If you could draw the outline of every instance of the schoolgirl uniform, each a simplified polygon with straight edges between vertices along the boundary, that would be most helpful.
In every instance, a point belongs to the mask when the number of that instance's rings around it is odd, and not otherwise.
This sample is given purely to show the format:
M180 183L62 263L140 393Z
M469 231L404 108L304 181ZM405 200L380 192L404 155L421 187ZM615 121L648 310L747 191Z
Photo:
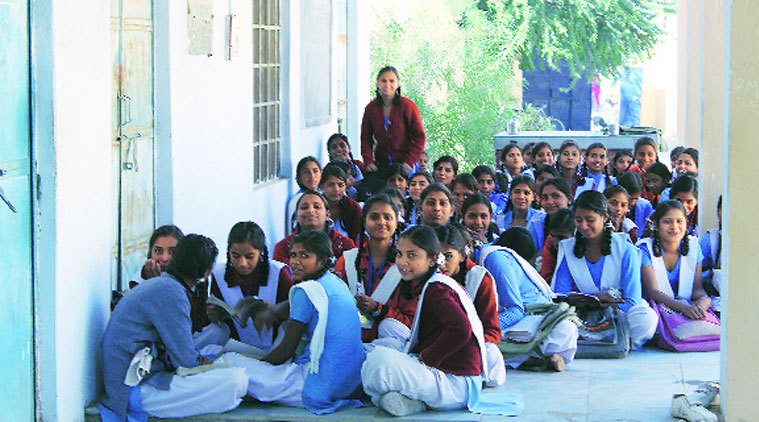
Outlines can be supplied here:
M401 275L393 261L386 260L375 270L368 248L364 244L360 249L356 248L345 251L343 256L338 260L333 272L346 283L352 296L359 294L366 294L381 305L374 315L360 315L362 330L362 341L368 343L376 340L379 336L380 316L384 313L386 318L390 315L396 315L397 310L389 308L388 301L397 288L401 281ZM384 329L391 327L386 323L383 327L383 338L391 334ZM402 338L407 338L408 334L404 334Z
M675 267L671 272L667 269L662 256L656 257L653 252L653 238L643 238L638 244L641 251L641 260L642 266L648 266L653 268L657 283L658 290L664 293L671 298L688 302L692 301L692 294L695 278L697 265L703 261L703 256L699 244L698 239L694 237L689 237L689 250L686 256L678 255L678 260Z
M147 421L149 415L164 418L178 418L210 413L221 413L235 408L244 396L248 378L242 368L219 368L187 377L175 376L174 372L179 367L192 368L198 365L199 354L193 341L190 314L190 299L192 292L183 283L167 273L163 273L138 285L120 300L109 320L101 343L103 360L103 380L105 391L98 405L103 422L140 421ZM130 371L131 363L137 354L150 371L143 376L138 375L136 368Z
M504 213L508 202L508 195L502 192L497 192L499 191L495 190L489 194L488 198L491 203L491 208L494 215L496 215Z
M298 201L303 194L303 189L299 189L287 202L285 212L285 236L288 236L295 231L296 220L297 206Z
M546 237L541 254L540 274L546 282L551 283L556 266L557 263L558 249L551 245L551 236L550 234Z
M700 248L704 258L702 262L702 278L705 283L710 283L718 293L721 293L720 289L721 279L721 230L717 229L710 230L699 239Z
M637 349L654 336L657 325L657 315L653 310L642 298L642 289L640 275L640 258L638 250L631 244L623 234L612 233L611 255L602 255L596 263L590 263L585 257L577 258L574 254L575 238L566 239L560 242L558 249L557 267L552 282L554 292L567 294L573 291L579 291L586 294L599 294L607 292L611 287L621 290L625 301L618 307L627 314L633 347Z
M637 201L635 207L628 211L628 218L630 218L640 230L642 232L647 226L647 221L649 217L653 214L655 210L651 202L641 196Z
M402 351L380 346L369 352L360 373L365 392L370 395L374 404L378 403L380 397L389 392L398 392L409 398L422 401L430 408L447 410L471 408L475 405L482 387L483 369L487 366L483 329L475 308L466 291L455 280L437 272L424 283L410 338Z
M513 210L508 210L504 213L495 216L496 223L499 228L504 231L508 229L513 221ZM528 207L526 219L527 224L534 219L545 218L543 210L538 210L530 206Z
M529 231L533 238L535 246L538 251L542 251L545 240L545 223L547 215L545 212L535 214L534 218L528 220L527 229Z
M607 176L610 180L611 184L608 186L606 181L607 177L604 173L593 174L588 172L584 178L579 173L576 177L577 182L574 194L575 201L579 196L582 193L589 190L594 190L603 193L606 188L611 185L616 185L617 181L615 177L611 176Z
M269 270L267 280L246 282L230 265L229 270L229 280L224 280L227 272L227 264L218 262L212 274L210 289L212 295L226 302L230 307L234 308L240 300L246 297L255 296L265 301L273 304L282 302L288 299L288 293L293 284L290 269L285 264L272 260L268 260ZM227 339L231 338L266 351L270 350L274 344L275 337L273 329L269 327L259 332L250 318L245 329L231 318L223 323L211 324L211 328L227 331ZM279 332L277 337L281 341L283 332ZM262 261L258 265L265 265Z
M262 402L273 402L296 407L303 407L315 414L328 414L341 409L361 407L362 403L358 400L361 384L360 369L365 357L360 337L360 324L354 300L343 282L328 271L318 279L300 282L294 285L289 294L290 319L307 324L304 336L307 342L303 352L290 361L279 365L274 365L234 353L226 353L217 360L245 368L250 380L247 386L247 393Z
M421 221L421 213L415 202L410 196L407 196L405 203L405 211L404 218L407 228L413 226L422 224Z
M349 197L344 195L340 202L342 208L343 214L338 220L333 221L331 228L346 237L352 240L357 239L361 232L361 222L362 210L360 205L354 200Z
M621 233L626 235L628 239L632 244L636 244L638 240L638 236L637 232L639 227L629 218L625 218L622 223L621 231L616 233Z
M498 316L501 333L507 332L509 328L525 317L525 305L551 303L555 295L545 281L532 266L518 254L509 248L496 246L489 246L481 252L480 259L484 267L490 271L494 278L497 290L500 311ZM573 360L577 347L578 331L576 325L563 319L538 346L544 357L559 353L567 364ZM509 359L505 362L506 366L517 368L532 355L537 356L534 352L529 354Z
M355 243L349 238L330 228L326 231L330 239L334 256L338 258L342 255L345 250L351 249L356 247ZM297 233L294 232L289 235L277 243L274 248L272 256L273 260L289 265L289 252L292 240Z

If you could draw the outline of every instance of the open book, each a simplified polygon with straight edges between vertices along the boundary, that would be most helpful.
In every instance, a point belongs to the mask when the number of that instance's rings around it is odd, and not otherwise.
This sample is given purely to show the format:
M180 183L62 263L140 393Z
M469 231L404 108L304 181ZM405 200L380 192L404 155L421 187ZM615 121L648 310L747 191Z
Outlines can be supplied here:
M236 312L231 306L222 300L212 295L207 298L207 304L216 306L222 309L236 322L243 328L247 328L248 319L255 317L256 313L267 306L264 301L255 297L244 299L244 306Z
M504 337L509 340L516 342L525 343L532 340L537 332L541 322L546 315L540 314L536 315L527 315L519 321L505 330Z

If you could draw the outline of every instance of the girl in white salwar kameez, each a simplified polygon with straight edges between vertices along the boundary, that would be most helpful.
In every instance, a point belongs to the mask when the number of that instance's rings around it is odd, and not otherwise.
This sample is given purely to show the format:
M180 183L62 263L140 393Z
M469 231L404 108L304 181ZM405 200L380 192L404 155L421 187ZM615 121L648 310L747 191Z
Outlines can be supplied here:
M273 402L296 407L303 407L315 414L331 413L339 409L359 407L363 405L358 399L361 392L360 369L365 357L361 340L360 323L355 301L344 282L328 271L335 263L329 239L322 231L307 230L293 237L290 252L290 265L295 283L289 294L289 301L263 311L267 314L256 319L271 322L289 317L282 342L260 360L233 353L223 354L218 360L244 367L250 378L248 394L263 402ZM302 339L307 342L302 353L297 352L298 346Z

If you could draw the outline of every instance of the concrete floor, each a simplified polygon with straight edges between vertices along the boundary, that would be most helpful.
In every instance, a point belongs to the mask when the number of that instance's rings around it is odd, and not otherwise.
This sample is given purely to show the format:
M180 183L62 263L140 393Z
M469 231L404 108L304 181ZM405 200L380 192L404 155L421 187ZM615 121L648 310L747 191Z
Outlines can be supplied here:
M620 360L586 359L572 361L563 373L544 372L508 371L506 385L499 387L500 391L519 393L524 396L525 410L518 418L483 416L463 411L431 411L404 418L394 418L375 407L347 410L330 415L316 416L302 409L248 402L225 414L201 416L180 419L187 422L228 421L305 421L310 420L333 421L371 421L393 419L408 421L504 421L521 420L526 421L597 422L622 421L626 422L677 421L668 414L672 395L678 393L690 393L702 382L719 380L720 352L692 353L670 353L654 347L647 347ZM100 421L97 415L88 415L86 421Z

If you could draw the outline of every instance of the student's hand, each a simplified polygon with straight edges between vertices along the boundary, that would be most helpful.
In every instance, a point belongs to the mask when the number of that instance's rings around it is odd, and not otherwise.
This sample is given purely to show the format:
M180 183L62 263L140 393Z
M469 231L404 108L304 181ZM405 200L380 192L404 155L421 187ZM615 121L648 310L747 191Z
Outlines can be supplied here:
M220 307L213 305L206 305L206 313L208 318L211 323L214 323L228 319L229 317L225 311Z
M378 168L375 163L370 163L365 165L365 171L368 173L372 172L376 172L378 169Z
M617 299L611 296L607 293L603 293L601 294L597 294L596 296L602 304L611 305L616 304L620 304L625 303L625 300L621 298Z
M253 321L254 326L259 333L266 327L273 327L276 322L276 318L275 313L268 306L266 309L263 309L257 312Z
M148 259L144 265L141 271L141 277L145 280L155 277L159 276L161 274L161 270L160 266L157 261L151 260L153 259Z
M688 307L688 309L683 312L683 315L690 319L695 320L702 320L706 318L706 314L705 311L695 304Z
M698 307L704 311L705 314L709 309L711 306L711 298L708 296L702 296L694 302L694 305Z
M201 365L209 365L213 363L214 361L206 356L200 355L198 358L198 364Z
M375 311L378 307L378 303L372 299L368 296L363 294L357 294L355 297L357 306L360 311L366 314L370 314Z
M411 170L411 166L404 162L405 163L401 163L401 165L404 171L407 176L409 174Z

